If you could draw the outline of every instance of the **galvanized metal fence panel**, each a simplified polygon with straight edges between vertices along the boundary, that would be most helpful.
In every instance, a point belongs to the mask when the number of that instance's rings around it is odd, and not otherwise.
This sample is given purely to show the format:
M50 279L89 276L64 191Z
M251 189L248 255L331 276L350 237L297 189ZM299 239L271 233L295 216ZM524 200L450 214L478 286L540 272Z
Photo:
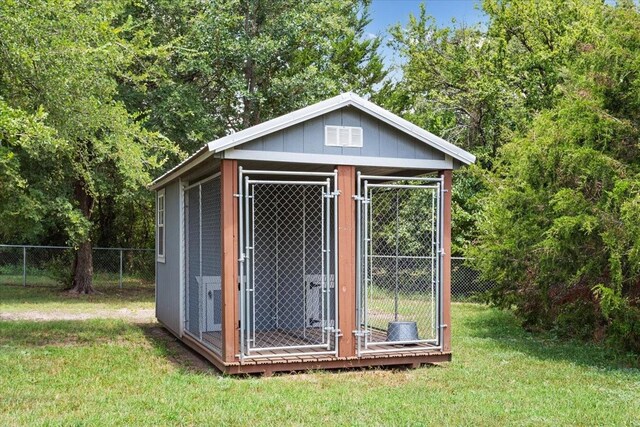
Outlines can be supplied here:
M0 245L0 285L16 285L40 287L58 287L69 283L73 258L73 251L72 247L56 246L10 245ZM114 287L152 287L155 282L155 261L153 249L126 248L92 248L93 262L93 284L96 289Z
M185 330L217 353L221 352L222 309L221 250L221 197L220 178L219 174L192 184L184 189L184 200L185 258Z
M442 181L437 178L412 181L408 178L366 177L359 178L359 238L359 272L358 347L360 352L389 350L390 345L422 344L439 345L441 333L441 239L441 199ZM393 330L397 328L414 331L403 336L395 336Z
M255 175L266 174L266 171L246 171L241 196L242 237L241 260L242 267L241 296L241 335L243 357L264 357L278 354L335 353L337 338L336 330L335 259L336 251L335 216L335 174L325 174L328 179L253 179Z

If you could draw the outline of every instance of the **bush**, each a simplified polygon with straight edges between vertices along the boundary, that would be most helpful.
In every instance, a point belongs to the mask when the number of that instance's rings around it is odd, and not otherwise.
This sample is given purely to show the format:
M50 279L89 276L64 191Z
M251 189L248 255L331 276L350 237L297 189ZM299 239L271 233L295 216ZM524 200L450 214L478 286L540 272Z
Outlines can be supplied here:
M619 349L640 352L640 315L636 295L640 294L640 147L637 143L640 137L640 75L634 62L640 53L640 15L633 8L606 7L597 11L602 16L593 24L609 36L591 45L591 49L577 52L577 56L566 65L566 79L558 89L563 97L537 115L525 133L501 147L494 169L486 178L487 188L478 222L478 239L466 254L474 259L484 278L497 283L490 300L499 307L514 308L528 328L554 330L561 336L600 340L605 340ZM589 34L584 33L582 42L587 43Z
M51 278L64 287L70 287L72 283L73 279L72 265L74 258L73 250L65 250L65 251L53 257L44 263L43 267L44 273L46 276Z

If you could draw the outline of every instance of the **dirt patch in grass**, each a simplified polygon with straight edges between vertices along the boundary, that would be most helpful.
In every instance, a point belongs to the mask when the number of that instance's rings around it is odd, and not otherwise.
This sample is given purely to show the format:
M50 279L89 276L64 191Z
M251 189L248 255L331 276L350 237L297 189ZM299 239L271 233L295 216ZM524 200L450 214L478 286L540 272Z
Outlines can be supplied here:
M123 308L119 309L98 309L87 312L76 313L63 310L33 310L10 313L0 313L0 320L7 321L27 320L34 321L78 320L101 319L119 319L126 320L133 323L146 323L153 322L155 317L154 309L136 309Z

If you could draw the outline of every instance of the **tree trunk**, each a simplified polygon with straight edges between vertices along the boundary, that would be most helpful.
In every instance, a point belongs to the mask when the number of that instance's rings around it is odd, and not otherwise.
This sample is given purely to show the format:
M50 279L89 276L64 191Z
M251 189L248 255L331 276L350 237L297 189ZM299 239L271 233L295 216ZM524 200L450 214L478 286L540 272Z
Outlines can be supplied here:
M76 251L73 266L73 280L71 292L81 294L90 294L94 293L92 282L93 269L92 258L92 246L90 238L88 236L85 241L81 243ZM74 186L74 198L78 203L81 210L86 219L90 220L93 202L93 199L87 191L85 182L79 179Z
M85 294L90 294L94 293L92 282L93 269L92 262L92 250L91 241L87 240L79 245L75 255L73 278L73 286L71 290L72 293Z

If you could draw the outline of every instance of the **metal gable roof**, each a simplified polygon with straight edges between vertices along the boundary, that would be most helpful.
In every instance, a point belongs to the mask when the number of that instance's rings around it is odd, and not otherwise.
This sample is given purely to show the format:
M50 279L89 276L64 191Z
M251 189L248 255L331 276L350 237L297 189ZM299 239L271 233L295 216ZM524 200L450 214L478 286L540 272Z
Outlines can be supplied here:
M475 162L476 157L470 153L400 117L351 92L347 92L326 100L281 116L257 125L215 140L208 143L187 159L152 182L150 189L157 188L174 175L187 166L199 163L194 161L197 157L204 156L201 160L208 157L261 137L344 107L352 106L390 125L440 151L465 164L470 164Z

